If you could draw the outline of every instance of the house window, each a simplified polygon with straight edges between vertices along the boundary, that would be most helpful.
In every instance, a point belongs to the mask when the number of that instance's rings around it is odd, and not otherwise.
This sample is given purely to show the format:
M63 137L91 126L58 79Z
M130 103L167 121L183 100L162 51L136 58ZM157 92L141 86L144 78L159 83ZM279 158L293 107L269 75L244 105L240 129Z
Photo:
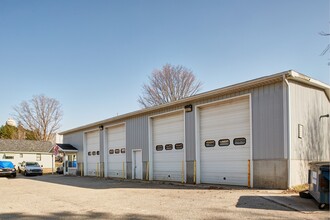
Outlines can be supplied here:
M229 146L230 144L230 140L228 139L221 139L218 141L218 145L222 147L223 146Z
M205 142L205 147L214 147L215 145L215 141L213 140L208 140L206 141Z
M3 157L3 159L14 159L14 155L10 154L11 155L7 154L4 154Z
M233 142L234 142L234 145L245 145L246 143L246 138L235 138Z
M173 149L173 145L171 144L166 144L165 146L165 150L172 150Z
M41 161L41 154L36 154L36 161Z
M183 149L183 143L176 143L175 145L175 149L178 150Z
M20 154L20 158L23 158L23 154L21 152Z
M157 145L156 147L156 151L162 151L163 149L163 145Z

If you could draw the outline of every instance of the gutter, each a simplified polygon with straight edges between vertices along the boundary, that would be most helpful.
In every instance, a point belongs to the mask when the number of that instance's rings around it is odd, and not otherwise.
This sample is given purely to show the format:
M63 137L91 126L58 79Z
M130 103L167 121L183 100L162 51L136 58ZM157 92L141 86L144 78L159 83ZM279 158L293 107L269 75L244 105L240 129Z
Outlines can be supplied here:
M283 130L287 132L286 137L287 154L288 166L288 177L287 175L288 183L288 188L292 187L291 186L291 113L290 94L290 86L288 81L285 75L283 75L283 81L287 86L287 95L286 99L287 105L285 110L284 108L284 113L286 113L287 117L286 123L284 123L285 128L287 128Z
M330 86L325 83L322 82L317 80L313 79L312 78L302 74L292 70L290 71L289 71L286 78L289 79L290 79L306 84L320 89L324 90L325 93L329 101L330 101Z

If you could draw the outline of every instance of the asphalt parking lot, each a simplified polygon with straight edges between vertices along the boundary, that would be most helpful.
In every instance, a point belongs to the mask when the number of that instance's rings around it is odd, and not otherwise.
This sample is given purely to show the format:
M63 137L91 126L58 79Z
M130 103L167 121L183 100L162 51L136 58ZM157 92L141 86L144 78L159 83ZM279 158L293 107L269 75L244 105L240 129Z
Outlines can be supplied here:
M50 175L25 177L19 174L16 178L0 178L0 193L1 197L0 214L0 219L123 219L329 219L329 210L323 211L318 210L317 206L313 200L300 199L296 194L284 194L279 190L261 190L236 187L215 187L204 185L198 186L162 183L112 180L87 177L75 177L56 175Z

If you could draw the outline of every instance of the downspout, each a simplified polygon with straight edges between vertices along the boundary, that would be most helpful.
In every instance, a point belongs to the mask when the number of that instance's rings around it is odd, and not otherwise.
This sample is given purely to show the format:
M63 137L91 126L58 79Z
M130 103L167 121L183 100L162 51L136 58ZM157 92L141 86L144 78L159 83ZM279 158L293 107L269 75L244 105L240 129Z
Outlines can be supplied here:
M284 122L284 126L287 126L287 140L286 138L287 144L286 142L287 147L288 173L288 188L292 187L291 186L291 116L290 91L290 86L288 81L285 74L284 76L283 74L283 80L287 86L287 100L286 98L287 104L287 108L285 109L284 107L284 111L287 111L287 120L285 124ZM285 132L285 129L284 130Z

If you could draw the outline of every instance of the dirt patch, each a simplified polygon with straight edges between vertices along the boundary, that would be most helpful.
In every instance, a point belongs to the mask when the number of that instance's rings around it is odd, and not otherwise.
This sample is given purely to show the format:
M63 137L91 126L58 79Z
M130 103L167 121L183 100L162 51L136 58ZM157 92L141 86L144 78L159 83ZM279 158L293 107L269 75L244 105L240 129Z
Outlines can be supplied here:
M309 189L309 185L307 184L301 184L303 185L298 185L286 190L281 193L285 194L296 194L298 193Z

